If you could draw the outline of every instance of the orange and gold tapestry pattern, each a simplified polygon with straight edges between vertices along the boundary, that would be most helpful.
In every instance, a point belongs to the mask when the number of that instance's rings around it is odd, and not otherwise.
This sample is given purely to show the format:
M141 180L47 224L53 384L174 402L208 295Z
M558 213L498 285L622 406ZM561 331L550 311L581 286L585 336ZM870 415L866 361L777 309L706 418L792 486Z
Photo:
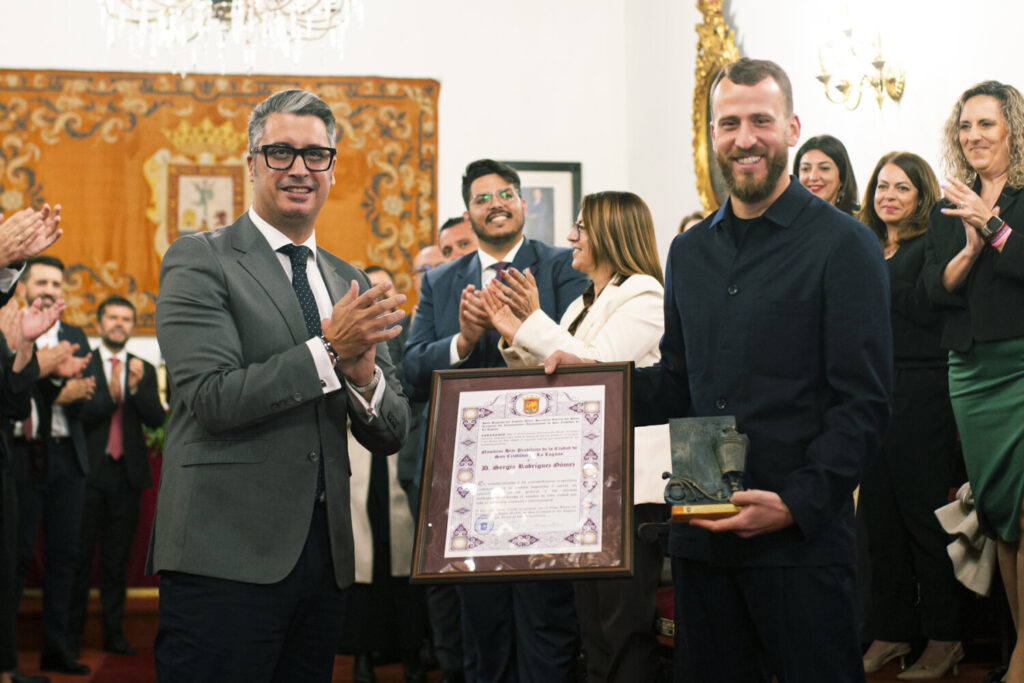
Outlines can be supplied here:
M415 304L409 263L421 246L431 243L436 220L437 80L358 77L221 76L94 72L0 70L0 207L7 215L25 206L62 205L64 236L48 251L66 262L67 322L91 328L95 310L104 297L116 293L131 299L140 313L136 333L153 334L160 261L169 244L180 235L222 227L234 221L252 202L246 159L248 118L255 105L278 90L300 88L315 92L331 106L338 122L336 182L317 222L317 243L356 266L381 265L395 274L398 289L410 295L409 310Z

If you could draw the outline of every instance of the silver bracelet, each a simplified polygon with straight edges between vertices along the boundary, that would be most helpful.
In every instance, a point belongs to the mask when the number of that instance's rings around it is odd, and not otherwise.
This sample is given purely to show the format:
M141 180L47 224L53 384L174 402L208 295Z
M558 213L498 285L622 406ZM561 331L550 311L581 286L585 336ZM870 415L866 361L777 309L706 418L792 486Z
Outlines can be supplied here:
M370 382L362 386L358 386L348 380L353 390L360 394L364 394L373 390L377 387L382 376L382 372L379 367L375 366L373 377Z

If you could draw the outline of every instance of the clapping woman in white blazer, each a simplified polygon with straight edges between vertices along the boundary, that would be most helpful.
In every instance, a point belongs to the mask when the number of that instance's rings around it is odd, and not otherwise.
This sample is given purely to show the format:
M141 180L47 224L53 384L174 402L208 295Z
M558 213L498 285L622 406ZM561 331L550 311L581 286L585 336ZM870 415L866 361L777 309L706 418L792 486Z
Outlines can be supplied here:
M537 366L557 349L600 361L633 361L639 366L649 366L660 360L659 344L664 328L663 294L664 280L658 260L653 223L649 209L640 197L632 193L608 191L585 196L568 238L573 248L572 267L589 276L591 283L582 296L570 304L559 323L551 319L539 307L536 283L529 271L507 270L484 289L484 305L496 330L502 335L499 347L509 367ZM590 682L658 680L655 631L656 593L663 560L663 549L658 541L646 542L636 538L635 573L633 578L574 582L576 603ZM635 523L667 520L662 472L671 470L667 427L663 426L636 428L634 468Z

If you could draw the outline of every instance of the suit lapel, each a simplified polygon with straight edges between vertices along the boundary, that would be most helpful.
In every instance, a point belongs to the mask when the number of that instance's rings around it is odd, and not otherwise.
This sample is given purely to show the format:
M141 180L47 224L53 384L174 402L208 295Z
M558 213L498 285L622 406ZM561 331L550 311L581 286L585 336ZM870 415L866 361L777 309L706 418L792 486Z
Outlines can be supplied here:
M525 239L517 254L511 265L521 272L529 267L533 271L533 267L537 261L537 256L531 240Z
M241 267L249 273L266 293L273 307L278 310L296 343L304 342L309 337L300 305L290 282L276 255L267 242L252 223L247 214L243 214L234 226L232 234L232 246L239 254L238 261Z
M324 250L318 246L317 251L317 265L323 279L332 303L335 303L347 293L351 286L350 282L344 280L330 264L324 254Z
M90 363L96 384L95 391L101 391L109 394L109 388L103 361L99 348L97 347L92 356Z

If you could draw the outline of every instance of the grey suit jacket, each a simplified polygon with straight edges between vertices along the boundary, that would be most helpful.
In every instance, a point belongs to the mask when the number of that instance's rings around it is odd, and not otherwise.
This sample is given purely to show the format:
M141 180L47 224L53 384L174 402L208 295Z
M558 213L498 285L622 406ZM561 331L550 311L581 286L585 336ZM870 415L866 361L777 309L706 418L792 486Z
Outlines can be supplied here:
M294 290L271 247L244 213L235 223L218 231L187 236L174 241L163 258L157 309L157 336L168 367L172 399L148 568L154 572L170 570L254 583L272 583L283 579L295 565L306 539L312 517L319 457L325 458L327 512L337 584L343 588L354 580L346 424L351 416L353 434L370 452L391 453L400 449L408 429L409 409L384 343L376 347L376 362L388 383L376 418L370 419L345 388L325 395L306 344L308 335ZM363 290L370 286L365 274L320 248L316 258L332 300L342 297L354 278Z

